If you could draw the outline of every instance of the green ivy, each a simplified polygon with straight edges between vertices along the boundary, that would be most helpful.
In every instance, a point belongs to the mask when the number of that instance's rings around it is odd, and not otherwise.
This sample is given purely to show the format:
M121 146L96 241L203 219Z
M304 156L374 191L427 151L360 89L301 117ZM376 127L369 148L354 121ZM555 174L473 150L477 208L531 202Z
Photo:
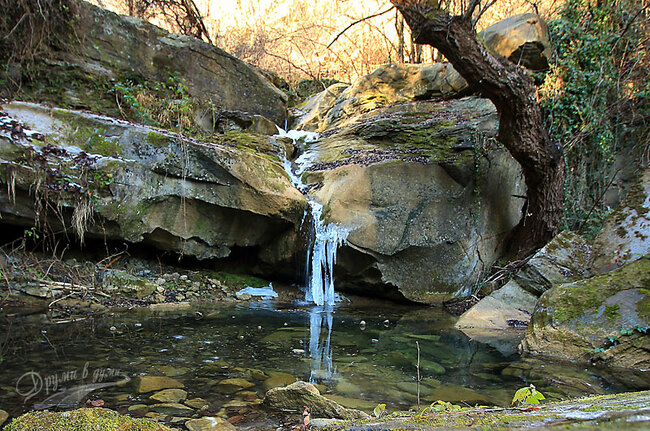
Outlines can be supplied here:
M564 145L566 161L566 173L564 229L581 229L589 236L597 232L603 219L609 211L602 202L604 192L610 183L610 168L626 127L635 118L649 115L646 99L650 91L647 69L644 65L646 31L641 17L637 16L638 4L631 0L617 0L605 2L596 2L588 0L567 0L561 10L559 18L549 22L553 46L556 51L556 57L540 89L541 103L548 117L548 126L552 139Z

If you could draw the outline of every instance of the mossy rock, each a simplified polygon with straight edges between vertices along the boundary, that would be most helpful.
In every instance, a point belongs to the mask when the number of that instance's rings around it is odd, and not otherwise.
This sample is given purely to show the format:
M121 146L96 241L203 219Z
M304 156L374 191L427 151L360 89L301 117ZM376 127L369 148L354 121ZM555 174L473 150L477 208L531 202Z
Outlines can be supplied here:
M524 350L531 353L571 360L600 363L604 365L639 370L647 369L650 365L650 338L647 333L650 323L650 256L646 256L617 270L577 282L558 285L547 291L540 299L525 338L522 344Z
M127 416L121 415L111 410L100 408L82 408L77 410L62 412L36 411L25 414L14 420L3 429L7 431L86 431L90 430L97 431L172 431L167 427L146 419L138 419Z

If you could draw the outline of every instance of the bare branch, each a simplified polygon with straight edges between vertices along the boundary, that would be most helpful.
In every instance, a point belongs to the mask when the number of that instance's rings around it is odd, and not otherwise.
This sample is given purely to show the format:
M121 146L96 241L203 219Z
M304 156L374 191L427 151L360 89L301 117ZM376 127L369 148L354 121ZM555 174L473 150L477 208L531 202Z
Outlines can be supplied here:
M344 33L355 25L365 21L385 14L391 12L394 8L395 10L395 6L394 6L384 11L374 14L360 19L355 21L350 24L344 29L339 33L336 36L328 45L327 48L330 48Z

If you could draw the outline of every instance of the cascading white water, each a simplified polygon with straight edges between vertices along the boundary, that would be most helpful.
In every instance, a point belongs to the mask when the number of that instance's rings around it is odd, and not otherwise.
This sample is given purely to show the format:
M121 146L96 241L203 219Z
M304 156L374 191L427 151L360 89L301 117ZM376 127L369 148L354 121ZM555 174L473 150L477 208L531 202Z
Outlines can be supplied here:
M313 163L312 154L307 151L295 160L295 172L291 162L284 156L284 168L295 187L305 194L309 205L314 227L313 241L308 248L306 265L307 269L307 285L306 300L319 305L333 305L337 298L334 288L334 276L333 272L338 248L347 238L349 230L333 223L325 224L322 219L323 206L306 193L309 188L302 181L301 176ZM278 136L291 138L294 142L299 139L303 139L307 143L318 139L318 133L292 130L288 132L278 128Z

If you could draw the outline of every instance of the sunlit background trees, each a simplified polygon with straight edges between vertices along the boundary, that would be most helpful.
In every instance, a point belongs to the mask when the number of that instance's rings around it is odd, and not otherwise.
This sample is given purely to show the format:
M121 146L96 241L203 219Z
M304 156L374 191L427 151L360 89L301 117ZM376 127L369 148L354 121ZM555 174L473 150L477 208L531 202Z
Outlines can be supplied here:
M388 0L366 0L362 1L342 0L193 0L92 0L98 4L121 13L143 17L171 30L200 37L217 45L232 54L262 69L273 72L290 82L302 79L335 79L350 81L375 69L378 65L393 62L429 62L437 55L429 47L413 45L408 27ZM561 0L500 0L490 7L478 24L480 28L516 13L539 11L543 16L549 17L556 13ZM205 33L196 21L186 18L188 11L196 11L204 21ZM465 0L447 0L448 7L459 10L465 6ZM358 20L362 20L341 34L344 29Z

